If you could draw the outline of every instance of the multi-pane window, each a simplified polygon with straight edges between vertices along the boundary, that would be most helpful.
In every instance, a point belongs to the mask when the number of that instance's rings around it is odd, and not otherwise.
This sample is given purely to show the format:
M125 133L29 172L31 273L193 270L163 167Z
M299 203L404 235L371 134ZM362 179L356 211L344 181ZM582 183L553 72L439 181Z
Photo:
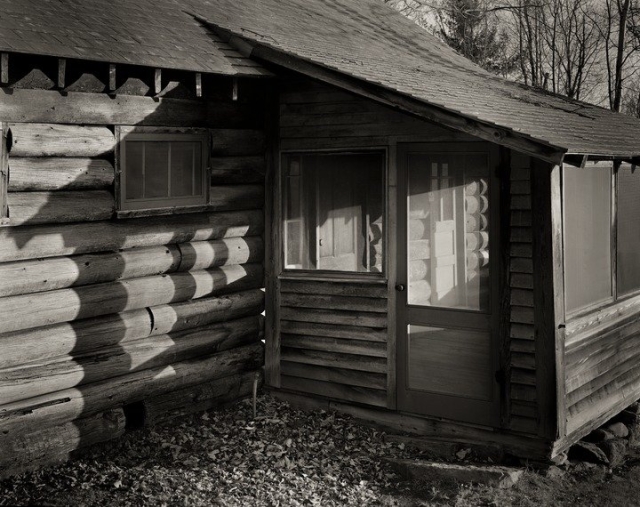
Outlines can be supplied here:
M589 163L584 169L565 165L563 175L564 209L565 289L566 312L570 314L586 310L622 297L637 293L640 288L640 223L637 218L640 211L640 173L627 163L615 168L612 162Z
M384 177L385 173L385 158L382 152L342 153L295 154L285 155L283 160L284 228L284 255L285 269L319 270L351 272L381 272L383 264Z
M122 136L120 150L121 156L120 163L122 175L121 182L121 209L126 210L151 209L206 204L206 152L207 140L205 135L149 133L133 133Z

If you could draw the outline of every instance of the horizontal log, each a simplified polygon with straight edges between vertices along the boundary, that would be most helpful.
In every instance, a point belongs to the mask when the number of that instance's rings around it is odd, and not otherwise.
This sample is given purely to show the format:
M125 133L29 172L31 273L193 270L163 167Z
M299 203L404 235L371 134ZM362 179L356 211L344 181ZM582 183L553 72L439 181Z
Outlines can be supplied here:
M265 156L249 156L247 157L213 157L210 162L211 168L211 185L217 185L260 183L264 184L265 178Z
M29 432L18 436L0 436L0 448L2 452L0 459L0 479L36 468L63 462L70 458L74 451L102 442L120 437L125 433L126 421L124 413L120 407L88 417L80 418L68 423L43 429L35 427L31 428Z
M248 238L233 238L211 241L205 241L185 243L178 245L181 257L179 271L192 271L227 265L262 262L264 258L264 245L261 237L250 237Z
M0 262L120 250L150 246L158 246L195 241L204 241L225 238L262 235L264 227L263 213L259 211L238 211L240 212L206 213L193 215L143 218L122 221L21 227L17 228L0 228Z
M293 307L304 308L338 310L360 312L387 313L387 299L378 298L341 296L299 294L290 293L281 293L281 305Z
M328 337L386 343L388 338L386 330L368 328L361 326L349 326L333 324L312 323L283 320L280 323L281 333L286 333L300 335Z
M306 309L302 309L290 307L281 307L280 314L281 319L302 322L332 324L340 324L354 326L360 326L376 328L385 328L387 325L387 318L385 314L380 314L360 312L353 312L329 310Z
M11 124L10 126L13 136L13 144L11 157L100 157L113 152L115 145L115 136L109 128L102 126L82 126L55 124L29 123L31 124Z
M233 375L187 388L169 392L163 395L143 400L145 425L153 425L181 418L187 415L212 409L251 395L253 389L254 381L258 380L258 387L262 386L264 378L262 370L256 370Z
M93 190L110 189L113 184L115 174L113 164L107 160L80 158L22 158L12 157L10 163L11 175L9 185L9 192L53 191L68 190Z
M365 371L377 373L387 373L387 359L348 354L342 354L330 352L305 350L288 348L282 348L281 355L281 360L299 363L340 368L359 371Z
M388 292L386 284L382 283L371 283L323 281L291 280L281 280L281 293L287 293L317 295L348 296L376 298L387 298Z
M41 362L65 355L77 356L94 350L127 344L132 341L151 336L200 327L219 322L260 314L264 308L264 294L262 290L257 289L224 296L211 297L190 301L157 306L110 315L41 327L33 329L0 335L0 369L5 369L34 362Z
M155 368L137 370L128 374L76 388L68 389L5 405L0 407L0 434L16 437L35 427L44 428L58 425L108 409L136 402L181 388L206 382L244 371L252 371L262 366L264 359L264 348L261 342L221 352L211 356L193 359Z
M221 322L242 317L260 314L264 309L264 292L259 289L253 289L216 297L211 297L170 304L151 307L149 310L153 316L153 328L150 335L166 333L205 326L217 322Z
M300 335L296 335L281 333L281 346L300 349L325 351L330 352L361 355L366 356L387 358L387 347L385 343L373 342L366 342L358 340L351 340L339 338L317 337Z
M15 226L43 224L51 224L75 222L87 222L111 219L115 210L115 200L111 191L101 190L88 191L31 192L16 192L7 194L10 221L10 225Z
M58 289L170 273L177 271L197 271L227 265L261 262L264 255L262 238L236 238L188 243L128 250L115 253L91 254L76 256L49 258L0 264L0 297L41 292Z
M513 243L532 243L533 233L531 227L510 227L510 241Z
M173 245L135 249L120 252L49 258L0 264L0 297L42 292L75 286L80 286L132 278L136 278L173 272L178 269L181 260L179 247Z
M212 156L216 157L229 156L241 156L264 155L266 143L264 133L258 130L244 130L216 129L211 131L212 135Z
M281 381L281 387L285 389L319 395L325 397L354 402L381 407L386 407L386 393L383 391L367 389L367 388L346 385L299 378L300 377L288 377L283 375Z
M205 271L154 276L18 296L11 296L0 299L0 334L64 322L110 314L141 308L195 299L211 295L261 287L263 283L263 270L260 264L248 264L241 266L225 266Z
M281 362L281 374L287 376L303 378L356 386L364 387L381 390L386 390L387 384L387 378L385 374L359 371L337 368L327 367L284 361Z
M95 125L141 125L186 127L246 128L255 126L256 120L260 122L260 114L256 114L256 104L216 100L208 102L158 97L140 97L131 95L131 90L113 96L102 93L67 92L63 97L59 91L29 90L13 89L11 94L5 94L0 104L0 116L7 121L18 123L53 123Z
M428 260L431 256L430 242L429 238L424 240L416 240L408 242L408 260L412 261L419 260Z
M0 370L0 405L30 398L127 374L139 370L164 366L198 356L208 355L253 343L259 340L260 323L258 316L254 316L223 323L217 323L209 326L168 334L158 335L129 342L109 348L61 357L51 362L32 363L6 370Z
M259 209L264 206L265 190L263 185L226 185L224 186L213 186L210 188L209 201L209 208L213 210L232 210Z

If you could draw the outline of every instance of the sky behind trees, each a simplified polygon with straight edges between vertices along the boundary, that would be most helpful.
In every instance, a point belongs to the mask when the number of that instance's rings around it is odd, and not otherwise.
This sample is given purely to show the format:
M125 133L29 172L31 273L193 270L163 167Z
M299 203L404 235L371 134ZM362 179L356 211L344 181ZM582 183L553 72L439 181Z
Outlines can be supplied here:
M640 0L382 0L433 33L459 52L493 73L549 91L640 117Z

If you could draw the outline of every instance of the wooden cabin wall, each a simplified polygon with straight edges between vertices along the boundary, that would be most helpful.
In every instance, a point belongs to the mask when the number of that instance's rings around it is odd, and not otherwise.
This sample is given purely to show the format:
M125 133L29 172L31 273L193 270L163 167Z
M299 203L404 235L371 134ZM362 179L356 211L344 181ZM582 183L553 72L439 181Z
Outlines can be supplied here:
M531 170L533 163L532 158L513 151L511 155L510 187L509 276L510 322L507 367L507 377L508 428L514 431L537 435L538 414L536 384L536 362L534 334L534 295L532 210L531 187Z
M259 93L243 102L210 102L99 94L15 89L0 102L0 118L11 130L14 139L9 162L9 226L0 227L0 476L63 459L77 449L121 435L129 425L151 424L248 395L263 364L263 325L264 217L263 213L265 148L262 120L263 100ZM115 125L208 127L212 140L210 203L197 212L155 217L115 218Z
M640 300L637 296L567 322L564 352L564 374L566 411L563 415L566 419L566 443L570 444L601 425L640 398Z
M389 186L387 222L384 274L371 276L367 283L344 277L332 280L322 280L312 275L306 281L284 275L276 285L274 309L280 336L275 336L273 347L267 350L267 365L272 365L271 385L295 392L388 409L396 409L395 294L395 229L396 183L395 154L397 143L404 142L471 141L475 139L418 119L341 90L309 80L289 79L282 85L280 94L279 141L281 151L345 150L363 148L380 148L388 151L387 181Z

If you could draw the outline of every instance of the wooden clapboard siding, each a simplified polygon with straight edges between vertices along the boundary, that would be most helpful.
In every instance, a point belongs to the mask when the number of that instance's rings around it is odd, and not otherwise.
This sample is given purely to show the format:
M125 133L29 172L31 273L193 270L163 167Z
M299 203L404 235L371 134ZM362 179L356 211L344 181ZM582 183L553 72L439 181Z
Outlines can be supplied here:
M538 416L536 389L536 361L534 335L534 297L533 286L534 282L532 244L533 238L531 204L531 159L512 151L509 188L510 194L509 269L509 285L510 325L507 364L508 408L507 421L508 427L512 430L525 433L537 434L536 428Z
M388 361L389 354L387 340L387 300L386 283L305 280L284 278L280 280L280 355L281 387L288 390L377 406L386 406Z
M576 440L596 427L640 397L640 298L636 297L605 309L567 323L565 348L564 353L565 363L566 409L567 441Z
M264 307L264 185L265 138L257 122L248 108L231 106L237 118L230 123L213 113L215 104L199 101L154 100L149 97L110 98L90 93L64 95L23 89L0 106L0 116L9 121L15 144L10 154L11 177L8 188L9 221L0 233L0 436L48 449L41 439L107 413L127 414L128 404L149 402L154 421L166 419L165 409L188 413L194 392L207 396L203 408L247 394L263 363ZM122 123L184 127L205 126L212 140L211 201L205 206L183 210L182 215L158 217L115 216L118 158L114 127ZM33 453L25 452L24 459L0 456L0 476L30 465ZM100 441L120 435L122 424L100 426ZM344 341L344 352L358 351L357 339ZM370 360L382 361L379 340ZM69 450L93 440L81 437L79 443L71 440ZM63 448L51 444L51 458ZM241 389L230 385L241 379Z
M389 145L391 140L429 142L463 140L471 140L471 137L421 120L355 95L316 82L288 80L284 85L280 95L280 143L283 150L335 148L349 148L371 146L385 147Z

